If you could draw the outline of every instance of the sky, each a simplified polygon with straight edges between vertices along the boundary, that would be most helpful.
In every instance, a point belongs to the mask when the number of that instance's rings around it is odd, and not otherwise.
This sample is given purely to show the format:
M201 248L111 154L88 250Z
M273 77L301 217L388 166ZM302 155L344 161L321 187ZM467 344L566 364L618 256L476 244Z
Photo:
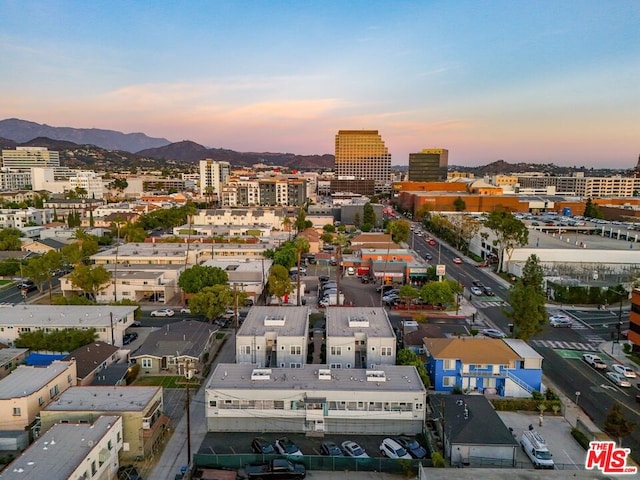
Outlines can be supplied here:
M0 119L15 118L61 127L100 128L165 138L171 141L191 140L206 146L240 151L334 154L335 136L340 129L378 129L396 165L407 165L409 153L428 148L448 148L450 165L479 166L498 160L592 167L634 168L640 153L640 2L636 0L440 0L282 0L244 1L0 0Z

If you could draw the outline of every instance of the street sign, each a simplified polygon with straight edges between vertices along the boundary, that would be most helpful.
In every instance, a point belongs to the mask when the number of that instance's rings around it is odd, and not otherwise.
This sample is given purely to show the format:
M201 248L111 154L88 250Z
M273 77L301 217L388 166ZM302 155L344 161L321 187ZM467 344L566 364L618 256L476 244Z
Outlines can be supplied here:
M436 267L436 275L440 277L443 276L445 276L446 272L446 265L442 264L438 264Z

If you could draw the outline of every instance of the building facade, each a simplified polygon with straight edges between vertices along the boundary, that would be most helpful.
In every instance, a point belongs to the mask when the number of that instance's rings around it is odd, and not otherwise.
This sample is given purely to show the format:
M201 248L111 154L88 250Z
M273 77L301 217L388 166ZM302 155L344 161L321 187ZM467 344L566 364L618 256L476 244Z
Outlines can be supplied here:
M229 177L230 167L229 162L223 161L215 161L211 159L207 159L199 161L200 171L200 192L202 196L215 195L217 201L219 202L223 187L227 182Z
M424 182L433 182L446 181L447 177L448 159L448 149L437 148L433 149L424 149L418 153L409 153L408 177L409 181Z
M16 171L27 172L32 168L37 167L48 167L56 169L60 167L60 161L59 152L55 151L50 151L45 147L34 147L18 146L15 150L7 149L2 149L2 166Z
M335 138L335 174L338 179L345 177L359 179L374 179L377 192L386 193L390 191L390 183L391 155L377 130L340 130Z

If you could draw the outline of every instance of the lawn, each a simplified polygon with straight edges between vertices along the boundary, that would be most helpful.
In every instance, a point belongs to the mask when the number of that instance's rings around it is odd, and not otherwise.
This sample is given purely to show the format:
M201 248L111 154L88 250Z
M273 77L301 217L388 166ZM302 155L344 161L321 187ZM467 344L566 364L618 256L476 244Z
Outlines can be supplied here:
M132 386L161 386L164 388L186 388L186 386L180 384L187 382L186 377L177 375L179 376L148 376L138 377Z

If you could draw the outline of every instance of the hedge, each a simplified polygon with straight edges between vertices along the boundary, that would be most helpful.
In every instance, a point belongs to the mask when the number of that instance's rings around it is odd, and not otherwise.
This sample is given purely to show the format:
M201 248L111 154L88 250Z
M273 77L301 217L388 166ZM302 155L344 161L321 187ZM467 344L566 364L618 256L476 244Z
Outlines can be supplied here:
M553 414L553 406L556 405L560 408L559 413L562 409L562 404L560 400L536 400L529 398L518 398L514 399L494 399L491 401L495 409L499 411L526 411L539 412L539 405L543 404L547 408L543 411L548 414Z
M576 428L572 428L571 433L571 434L574 438L585 450L589 450L589 440L581 431Z

